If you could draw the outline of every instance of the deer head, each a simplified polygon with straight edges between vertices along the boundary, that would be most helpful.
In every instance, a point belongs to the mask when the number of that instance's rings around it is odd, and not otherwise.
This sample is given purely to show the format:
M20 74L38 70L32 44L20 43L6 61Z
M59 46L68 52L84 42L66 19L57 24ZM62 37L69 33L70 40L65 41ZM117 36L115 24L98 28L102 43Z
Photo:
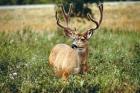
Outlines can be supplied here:
M66 24L67 25L63 25L61 24L59 19L57 15L57 11L56 13L56 17L57 23L58 26L64 29L64 32L67 37L68 35L68 37L73 39L72 48L79 48L81 49L85 47L86 45L87 47L88 41L95 31L97 29L98 29L102 21L103 15L103 4L99 3L101 4L97 4L97 6L99 9L100 13L100 17L99 21L94 20L90 14L87 14L87 16L91 22L92 21L96 26L93 28L91 28L86 31L82 33L76 33L76 29L71 29L73 28L68 27L69 20L71 11L72 11L72 6L71 4L68 12L69 13L66 13L63 6L61 6L62 11Z

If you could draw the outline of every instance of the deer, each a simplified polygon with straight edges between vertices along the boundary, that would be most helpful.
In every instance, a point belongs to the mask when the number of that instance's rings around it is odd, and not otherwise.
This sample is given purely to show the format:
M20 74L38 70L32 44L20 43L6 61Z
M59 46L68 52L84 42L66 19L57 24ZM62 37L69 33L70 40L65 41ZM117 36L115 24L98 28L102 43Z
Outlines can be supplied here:
M72 6L70 5L69 11L66 13L64 8L65 7L61 6L62 13L64 17L66 24L67 25L63 25L58 17L57 11L55 15L57 23L58 26L63 29L66 36L73 40L72 44L71 46L66 44L56 44L52 49L49 56L49 63L54 69L55 75L60 77L65 80L67 80L69 76L69 75L74 74L83 74L87 72L89 68L87 63L88 59L88 54L89 50L88 46L89 40L95 31L97 29L98 29L102 21L103 17L103 4L101 3L102 4L97 4L97 6L100 12L99 11L100 15L99 21L95 20L90 14L87 14L87 16L91 22L93 22L95 25L95 27L91 28L86 31L82 33L76 33L76 29L73 29L68 26L70 16L71 10L72 12L71 8Z

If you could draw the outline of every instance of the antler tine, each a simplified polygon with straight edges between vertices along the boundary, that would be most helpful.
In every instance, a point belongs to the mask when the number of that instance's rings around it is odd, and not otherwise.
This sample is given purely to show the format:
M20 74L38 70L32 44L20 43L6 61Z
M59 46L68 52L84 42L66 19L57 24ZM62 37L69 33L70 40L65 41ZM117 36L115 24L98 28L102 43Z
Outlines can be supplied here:
M61 24L60 23L59 19L57 15L57 10L55 16L57 21L57 25L61 27L62 28L66 29L68 27L66 27Z
M76 31L68 27L69 15L71 12L72 6L71 4L68 12L67 14L65 11L64 6L61 6L62 12L64 16L64 20L65 20L67 25L65 26L62 25L59 20L57 13L57 10L55 16L57 21L57 25L64 29L67 29L68 31L68 29L72 31Z
M66 12L64 8L64 6L61 6L62 11L66 22L68 28L68 19L69 21L68 17L69 18L67 13Z
M100 15L99 26L101 24L103 16L103 5L104 4L100 3L98 5L100 11L101 17Z
M69 17L72 10L72 5L71 3L68 11L68 12L67 14L64 8L64 6L61 6L62 11L66 22L67 23L67 27L68 25Z
M70 15L72 11L72 4L70 4L70 8L69 9L68 14L70 17Z
M90 14L88 13L87 15L90 20L96 24L96 27L94 28L89 29L92 30L96 30L100 25L102 21L103 15L103 5L104 4L100 3L96 6L98 6L100 13L100 18L99 22L98 22L92 18Z
M96 28L95 26L94 30L98 28L99 26L98 22L93 19L89 13L87 15L90 20L96 24ZM93 28L92 27L92 29L93 29Z

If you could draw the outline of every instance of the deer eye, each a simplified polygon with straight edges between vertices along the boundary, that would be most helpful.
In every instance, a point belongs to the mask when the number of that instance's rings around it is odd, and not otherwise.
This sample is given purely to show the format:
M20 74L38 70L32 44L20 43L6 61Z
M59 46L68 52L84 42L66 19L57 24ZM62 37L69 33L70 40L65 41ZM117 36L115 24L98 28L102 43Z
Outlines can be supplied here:
M86 40L83 38L80 40L84 42Z

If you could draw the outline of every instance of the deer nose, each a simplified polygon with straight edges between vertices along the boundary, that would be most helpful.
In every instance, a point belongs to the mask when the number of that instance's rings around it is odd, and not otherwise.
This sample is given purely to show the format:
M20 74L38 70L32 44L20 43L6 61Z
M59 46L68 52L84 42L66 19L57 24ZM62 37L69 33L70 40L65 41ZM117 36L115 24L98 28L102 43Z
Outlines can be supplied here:
M73 48L77 48L77 45L73 44L70 46Z

